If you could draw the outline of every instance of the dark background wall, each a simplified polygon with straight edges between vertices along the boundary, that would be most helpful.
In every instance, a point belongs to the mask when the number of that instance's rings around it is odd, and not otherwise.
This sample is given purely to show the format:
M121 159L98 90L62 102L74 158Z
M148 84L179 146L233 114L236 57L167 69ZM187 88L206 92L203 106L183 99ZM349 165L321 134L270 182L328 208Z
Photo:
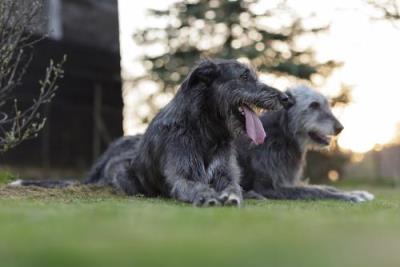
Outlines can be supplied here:
M95 46L102 49L118 53L119 49L118 8L116 0L64 0L62 3L63 30L63 38L66 40L70 40L83 45Z
M43 111L49 117L46 126L39 137L25 142L15 149L1 156L2 164L14 169L22 176L39 177L73 175L83 176L93 161L105 148L110 141L117 137L122 135L122 101L120 69L118 14L117 1L95 0L48 0L45 7L53 17L49 17L47 25L50 30L52 26L60 26L50 35L55 38L45 39L35 46L33 53L33 61L23 84L17 93L17 97L22 104L29 104L37 93L38 81L44 76L46 67L51 59L58 61L66 54L65 72L64 79L60 81L57 94L50 106Z

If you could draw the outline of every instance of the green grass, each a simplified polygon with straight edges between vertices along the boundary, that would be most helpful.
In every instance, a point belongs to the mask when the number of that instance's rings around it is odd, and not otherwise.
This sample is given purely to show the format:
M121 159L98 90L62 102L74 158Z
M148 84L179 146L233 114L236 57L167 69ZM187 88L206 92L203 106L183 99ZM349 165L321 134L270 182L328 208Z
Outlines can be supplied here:
M7 170L4 170L0 169L0 185L3 184L10 182L16 179L16 176L11 172Z
M278 267L345 266L357 267L400 266L400 190L380 188L371 191L377 194L377 200L369 203L355 204L333 201L303 202L277 201L246 202L244 208L216 208L202 209L171 201L156 199L131 198L115 195L112 191L93 188L74 188L66 190L16 189L1 187L0 192L0 267L53 266L95 267L144 266L221 266L235 266L239 267L264 266Z

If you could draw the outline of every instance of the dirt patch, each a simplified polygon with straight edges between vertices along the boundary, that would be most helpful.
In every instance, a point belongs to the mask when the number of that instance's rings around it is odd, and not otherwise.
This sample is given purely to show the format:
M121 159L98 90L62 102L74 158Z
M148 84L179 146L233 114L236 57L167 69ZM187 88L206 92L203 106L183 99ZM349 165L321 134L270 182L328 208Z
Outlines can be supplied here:
M77 185L65 188L59 189L53 189L43 188L35 186L31 186L15 187L4 185L0 185L0 199L29 199L52 200L61 200L65 201L78 200L85 200L83 199L91 200L95 200L113 198L123 198L127 197L118 192L114 189L109 187L105 187L82 185Z

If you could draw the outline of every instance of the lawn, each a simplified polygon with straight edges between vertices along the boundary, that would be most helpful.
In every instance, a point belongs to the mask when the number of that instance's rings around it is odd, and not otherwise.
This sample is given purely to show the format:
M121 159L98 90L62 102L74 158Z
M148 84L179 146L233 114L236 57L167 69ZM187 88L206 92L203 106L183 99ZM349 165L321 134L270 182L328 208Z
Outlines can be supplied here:
M0 186L0 267L93 266L99 267L126 266L236 266L240 267L263 266L279 267L344 266L357 267L400 266L400 190L385 188L372 189L378 198L370 203L355 204L333 201L304 202L282 201L256 201L246 202L243 208L198 208L168 200L123 197L108 190L78 187L62 190L46 190L35 188L12 189Z

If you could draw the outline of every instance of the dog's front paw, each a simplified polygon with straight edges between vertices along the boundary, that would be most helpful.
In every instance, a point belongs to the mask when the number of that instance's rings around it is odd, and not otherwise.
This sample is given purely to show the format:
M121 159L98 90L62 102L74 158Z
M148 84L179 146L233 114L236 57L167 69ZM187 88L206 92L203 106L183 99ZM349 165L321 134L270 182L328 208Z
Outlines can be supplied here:
M205 192L203 193L199 193L195 198L193 202L193 205L199 207L207 207L220 206L221 204L221 203L218 198L216 193L214 192Z
M355 203L359 203L367 201L365 199L357 195L355 195L348 193L349 194L345 195L345 200L350 201Z
M220 196L219 197L220 202L224 205L227 206L233 206L240 207L243 200L242 196L235 193L222 192Z
M365 201L370 201L374 199L375 197L374 195L366 191L363 191L357 190L355 191L351 191L349 192L351 195L356 196L364 200Z

